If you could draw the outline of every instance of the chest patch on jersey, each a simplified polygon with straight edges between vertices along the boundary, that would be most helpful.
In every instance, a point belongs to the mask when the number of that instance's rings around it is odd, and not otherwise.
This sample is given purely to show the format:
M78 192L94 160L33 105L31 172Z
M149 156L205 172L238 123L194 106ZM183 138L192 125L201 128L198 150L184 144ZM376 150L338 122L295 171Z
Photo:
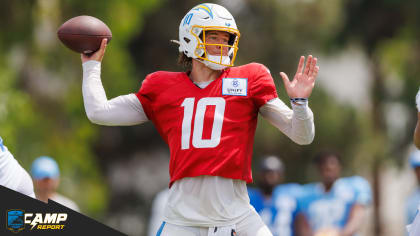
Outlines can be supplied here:
M222 89L222 95L245 96L247 96L248 78L223 78Z

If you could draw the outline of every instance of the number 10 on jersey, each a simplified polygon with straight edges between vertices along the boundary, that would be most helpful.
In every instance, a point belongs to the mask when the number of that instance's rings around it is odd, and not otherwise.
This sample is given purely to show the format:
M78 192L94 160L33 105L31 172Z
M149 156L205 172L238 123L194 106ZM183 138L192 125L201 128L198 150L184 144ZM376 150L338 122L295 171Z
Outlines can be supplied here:
M212 148L217 146L220 142L222 128L223 124L225 108L226 103L224 99L220 97L206 97L198 100L195 113L193 134L192 135L192 143L193 147L198 148ZM183 118L182 127L181 148L182 150L190 148L190 144L192 121L194 112L195 98L186 98L181 105L184 109L184 114ZM204 119L207 107L210 105L215 106L215 109L213 121L213 125L211 131L211 139L202 139L203 133Z

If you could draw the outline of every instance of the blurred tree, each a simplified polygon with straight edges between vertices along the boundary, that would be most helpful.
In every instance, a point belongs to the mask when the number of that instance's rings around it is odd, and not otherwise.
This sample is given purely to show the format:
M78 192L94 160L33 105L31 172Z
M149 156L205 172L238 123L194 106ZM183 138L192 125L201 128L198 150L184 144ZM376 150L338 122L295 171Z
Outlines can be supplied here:
M380 183L380 171L385 159L391 157L400 158L405 147L411 142L415 116L413 106L414 96L417 90L418 82L413 75L418 74L417 66L413 66L418 56L418 44L416 39L419 33L418 26L420 19L418 15L420 5L419 1L409 1L381 0L374 1L361 0L357 1L344 1L345 16L344 25L332 39L333 47L337 46L341 47L347 44L356 42L363 47L371 61L373 70L372 103L371 125L373 129L374 139L369 140L372 165L374 179L375 207L375 235L382 235L383 225L381 221L379 189ZM395 116L410 121L410 125L399 127L401 135L393 131L393 125L399 123L395 120ZM397 109L395 101L401 102L408 106ZM406 113L413 118L405 119ZM392 112L396 112L396 116Z
M139 82L129 78L134 78L134 65L130 59L129 52L125 49L131 36L142 29L143 17L157 6L159 1L105 1L100 3L80 0L70 1L46 0L36 0L23 2L9 1L0 5L0 25L6 33L0 35L0 67L1 87L0 119L1 135L18 160L28 169L32 160L41 155L49 155L57 159L63 175L61 190L79 203L83 212L91 216L103 219L108 202L108 191L103 169L106 166L102 160L96 156L93 146L101 133L97 126L92 125L85 117L81 93L81 74L80 57L63 46L57 39L55 33L58 26L71 17L84 14L95 16L107 23L113 31L114 39L107 54L109 59L104 61L104 83L110 95L126 93L138 86Z

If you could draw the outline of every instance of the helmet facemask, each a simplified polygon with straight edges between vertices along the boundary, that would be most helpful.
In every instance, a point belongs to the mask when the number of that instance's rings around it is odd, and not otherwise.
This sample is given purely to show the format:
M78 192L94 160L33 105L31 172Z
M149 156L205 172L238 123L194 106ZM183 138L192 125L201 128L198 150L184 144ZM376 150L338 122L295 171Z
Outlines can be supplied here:
M238 43L240 35L239 30L227 27L209 26L200 26L194 25L191 29L191 33L196 39L198 43L194 52L194 56L198 59L204 64L210 68L216 70L221 70L227 67L233 66L238 48ZM228 44L214 43L210 43L206 42L206 34L210 31L220 31L225 32L229 34L229 39ZM210 54L206 48L208 46L213 46L220 47L220 52L215 55ZM227 55L223 55L223 51L227 49L228 52Z

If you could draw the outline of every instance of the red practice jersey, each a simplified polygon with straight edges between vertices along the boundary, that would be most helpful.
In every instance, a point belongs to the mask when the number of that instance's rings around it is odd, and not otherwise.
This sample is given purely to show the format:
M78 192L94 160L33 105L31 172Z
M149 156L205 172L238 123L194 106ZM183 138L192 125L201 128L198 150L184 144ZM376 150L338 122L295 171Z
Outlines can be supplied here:
M220 77L213 81L206 87L202 89L195 85L185 72L167 72L161 71L149 74L143 82L137 95L147 116L154 124L160 134L170 147L170 186L177 180L186 177L193 177L203 175L219 176L234 179L239 179L252 183L251 163L255 130L257 123L258 109L270 100L277 97L276 89L272 78L267 68L260 64L252 63L242 66L229 68L223 71Z

